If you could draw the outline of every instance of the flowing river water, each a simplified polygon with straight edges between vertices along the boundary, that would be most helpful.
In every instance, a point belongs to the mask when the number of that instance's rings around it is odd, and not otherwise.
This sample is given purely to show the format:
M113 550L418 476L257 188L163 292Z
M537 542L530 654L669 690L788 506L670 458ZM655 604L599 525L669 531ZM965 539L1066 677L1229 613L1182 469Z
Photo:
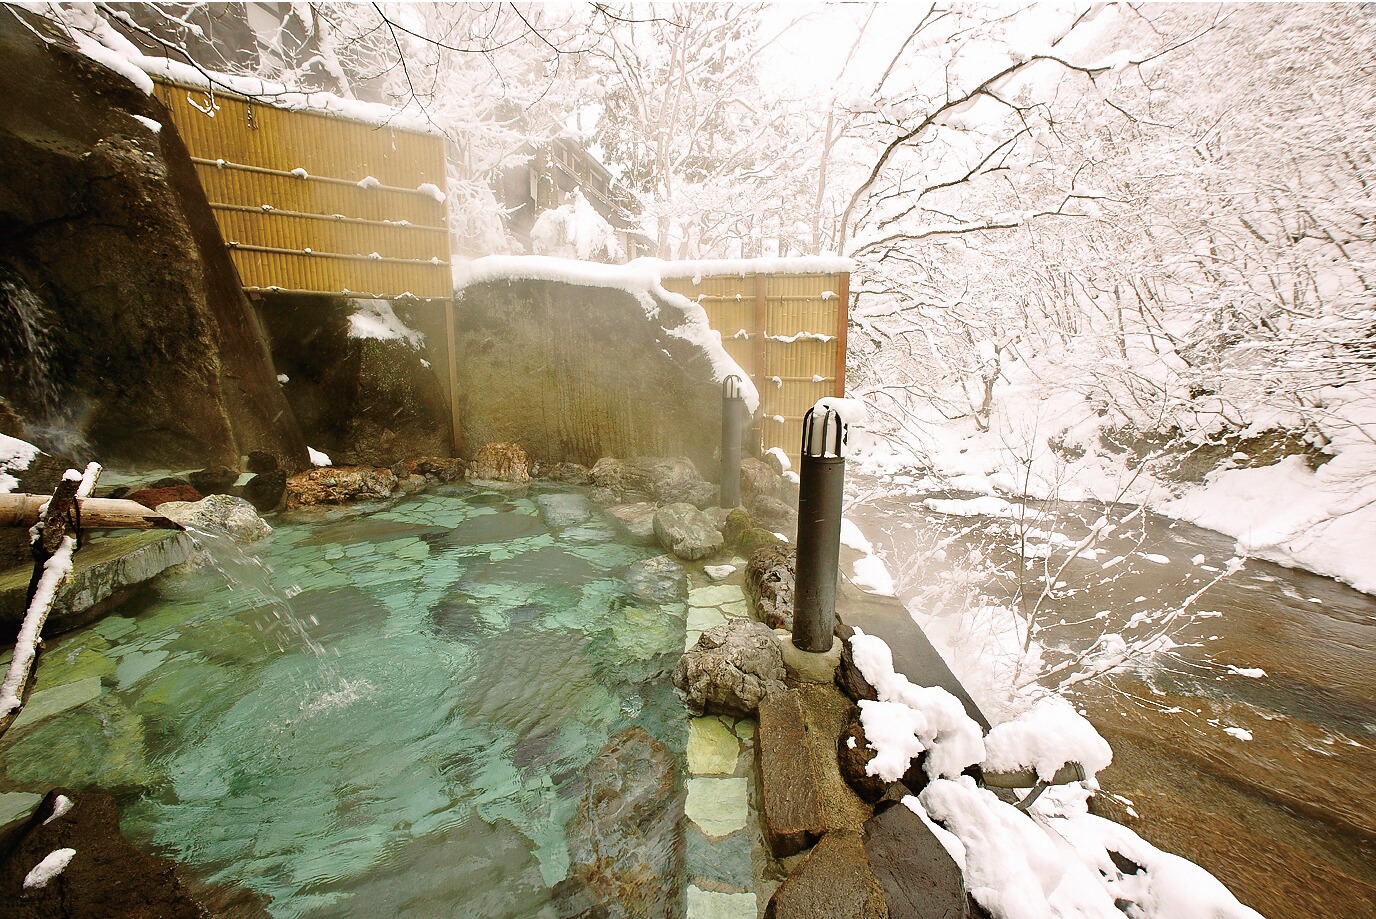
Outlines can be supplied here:
M1376 768L1376 599L1329 579L1251 559L1224 577L1234 541L1215 532L1126 508L1110 510L1110 516L1130 520L1056 575L1068 546L1078 542L1104 508L1088 505L1002 509L991 501L982 506L1005 516L970 514L981 504L941 504L952 496L906 482L860 480L848 513L896 573L901 597L938 643L960 633L953 625L965 605L1010 605L1020 578L1031 599L1040 594L1048 544L1059 598L1043 603L1037 640L1050 667L1080 656L1106 632L1132 639L1216 579L1169 631L1173 647L1075 687L1073 698L1114 748L1114 764L1100 776L1099 812L1123 822L1149 841L1206 867L1247 904L1271 919L1376 916L1376 807L1372 797ZM988 674L961 672L984 659L957 649L949 656L960 677L977 683Z

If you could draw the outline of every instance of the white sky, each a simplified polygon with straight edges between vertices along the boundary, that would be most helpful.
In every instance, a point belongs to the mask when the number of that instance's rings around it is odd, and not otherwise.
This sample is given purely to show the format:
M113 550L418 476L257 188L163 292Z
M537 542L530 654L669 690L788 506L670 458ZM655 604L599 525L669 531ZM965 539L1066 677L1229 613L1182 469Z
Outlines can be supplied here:
M763 79L769 84L794 96L871 91L898 49L928 9L929 3L887 1L874 3L775 2L765 14L759 34L769 36L783 31L783 36L762 54ZM1010 40L1031 50L1044 46L1051 37L1066 26L1087 4L1048 0L1024 4L999 3L983 4L988 8L1016 16L1015 25L1009 29ZM869 18L861 45L842 76L842 69L861 25ZM977 66L982 62L967 54L966 59ZM910 46L904 59L917 57Z

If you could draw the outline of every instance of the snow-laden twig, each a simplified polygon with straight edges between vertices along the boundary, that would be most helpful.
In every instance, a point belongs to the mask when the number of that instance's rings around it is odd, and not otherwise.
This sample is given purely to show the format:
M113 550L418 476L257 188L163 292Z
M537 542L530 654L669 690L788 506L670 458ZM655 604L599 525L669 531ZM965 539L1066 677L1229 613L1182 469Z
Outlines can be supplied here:
M14 655L5 679L0 688L0 730L7 728L11 719L23 705L21 695L30 673L42 627L47 618L59 587L70 574L72 567L72 554L76 546L75 537L64 536L60 547L44 564L43 573L33 598L29 605L15 645Z
M0 686L0 734L8 728L24 704L24 696L36 658L41 633L60 588L72 572L72 556L77 547L79 535L68 535L65 515L76 506L75 499L87 497L95 487L103 468L93 461L80 473L72 469L67 470L52 499L43 509L41 520L30 530L36 560L42 560L41 574L31 586L28 605L17 639L12 659L4 681ZM56 546L54 537L59 532L63 534Z

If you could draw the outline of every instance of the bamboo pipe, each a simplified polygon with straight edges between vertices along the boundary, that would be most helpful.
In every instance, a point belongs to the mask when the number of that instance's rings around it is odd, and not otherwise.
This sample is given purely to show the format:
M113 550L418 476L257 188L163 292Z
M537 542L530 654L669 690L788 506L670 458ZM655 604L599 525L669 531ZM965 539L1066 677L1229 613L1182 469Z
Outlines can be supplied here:
M181 524L134 501L119 499L82 498L76 500L83 528L104 529L185 529ZM0 528L30 527L38 521L40 508L51 499L47 495L0 494Z

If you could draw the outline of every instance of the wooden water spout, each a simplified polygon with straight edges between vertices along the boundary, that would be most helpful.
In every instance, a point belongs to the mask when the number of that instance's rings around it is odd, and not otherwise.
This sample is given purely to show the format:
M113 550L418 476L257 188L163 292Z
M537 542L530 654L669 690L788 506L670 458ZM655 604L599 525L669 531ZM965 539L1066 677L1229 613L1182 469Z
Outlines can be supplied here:
M82 529L183 529L180 524L136 502L123 499L78 498L74 500L79 510ZM39 521L41 507L50 500L46 495L0 494L0 527L30 527Z

